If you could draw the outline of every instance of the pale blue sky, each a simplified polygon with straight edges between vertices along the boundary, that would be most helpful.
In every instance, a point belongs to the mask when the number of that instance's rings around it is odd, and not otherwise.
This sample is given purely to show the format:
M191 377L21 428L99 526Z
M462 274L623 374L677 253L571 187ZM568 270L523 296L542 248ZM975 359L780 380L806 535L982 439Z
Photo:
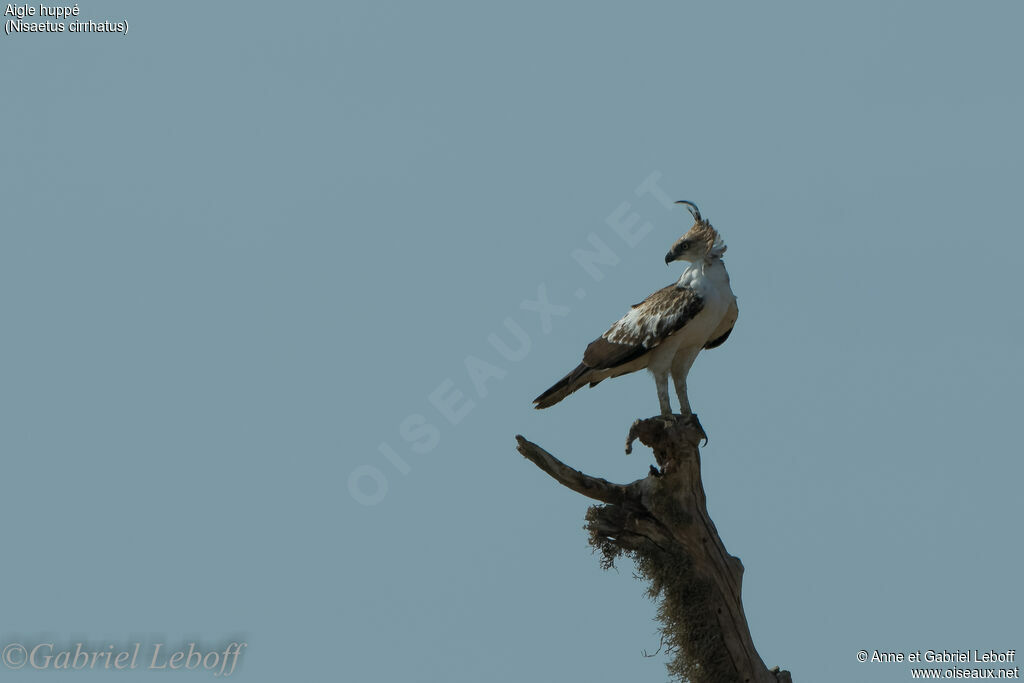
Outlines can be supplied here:
M128 20L128 35L1 35L0 346L0 517L5 523L0 635L6 642L248 641L239 681L664 681L655 622L628 565L602 573L581 529L587 500L555 485L513 450L519 432L586 472L624 482L645 475L650 452L621 453L629 423L658 412L653 382L642 374L607 382L538 413L529 401L576 364L585 345L643 296L679 276L662 256L691 220L635 189L653 175L671 198L694 200L723 235L741 318L728 344L697 359L689 395L712 439L702 458L710 511L729 550L745 562L745 608L763 660L792 670L797 681L907 681L908 665L857 663L857 650L1024 649L1019 424L1024 378L1020 284L1023 90L1020 3L396 3L85 3L81 19ZM598 282L571 257L597 238L616 255ZM631 247L608 224L632 212L652 228ZM209 676L145 672L54 676L74 681ZM547 322L528 306L541 288L561 312ZM466 413L453 425L435 403ZM491 375L475 386L466 367Z

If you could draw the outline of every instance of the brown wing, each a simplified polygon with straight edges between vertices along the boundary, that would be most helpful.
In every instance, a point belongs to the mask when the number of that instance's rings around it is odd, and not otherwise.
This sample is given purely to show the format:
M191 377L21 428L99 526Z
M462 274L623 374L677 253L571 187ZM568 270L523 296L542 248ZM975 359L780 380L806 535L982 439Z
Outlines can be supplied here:
M586 367L596 369L610 369L632 361L647 353L674 332L680 329L703 309L704 301L689 288L680 288L673 284L656 292L640 303L633 306L630 311L599 338L590 344L584 354L583 363Z
M582 363L534 400L535 407L539 409L550 407L585 385L593 386L610 376L617 376L616 367L623 374L634 370L624 366L648 353L672 333L680 329L703 309L704 301L691 290L679 288L674 284L656 292L635 306L603 335L587 347Z

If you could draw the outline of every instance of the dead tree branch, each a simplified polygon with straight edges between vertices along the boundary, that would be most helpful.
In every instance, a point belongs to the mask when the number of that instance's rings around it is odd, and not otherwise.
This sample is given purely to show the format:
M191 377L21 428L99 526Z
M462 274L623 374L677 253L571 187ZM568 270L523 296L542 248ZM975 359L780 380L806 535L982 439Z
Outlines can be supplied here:
M627 440L627 453L635 438L653 449L660 471L652 467L650 476L623 486L576 471L533 442L517 435L518 451L563 486L604 504L591 507L586 516L591 545L602 554L602 566L608 568L623 554L633 559L641 576L649 582L648 596L656 600L665 650L676 655L667 665L671 676L696 683L792 683L789 671L768 670L754 647L741 602L742 562L727 552L708 513L700 471L699 442L705 436L697 420L681 416L662 416L634 422Z

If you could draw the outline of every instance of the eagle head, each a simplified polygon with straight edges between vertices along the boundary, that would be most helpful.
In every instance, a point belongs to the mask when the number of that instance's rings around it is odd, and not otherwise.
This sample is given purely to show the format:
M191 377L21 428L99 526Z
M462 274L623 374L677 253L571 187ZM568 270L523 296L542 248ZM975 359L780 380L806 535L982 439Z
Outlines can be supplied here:
M694 203L683 200L675 203L686 205L688 209L695 219L695 223L685 235L675 242L665 257L666 264L680 260L694 262L715 257L719 257L726 251L726 246L717 232L707 220L703 218Z

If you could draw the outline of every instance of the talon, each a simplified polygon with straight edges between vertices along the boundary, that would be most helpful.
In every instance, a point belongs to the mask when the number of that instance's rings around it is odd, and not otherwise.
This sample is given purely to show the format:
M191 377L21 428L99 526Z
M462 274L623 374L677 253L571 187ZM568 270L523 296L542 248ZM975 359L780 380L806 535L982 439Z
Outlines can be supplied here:
M709 439L698 418L696 414L692 413L691 412L690 417L692 420L692 424L693 428L697 431L703 440L703 445L705 446L709 443Z

